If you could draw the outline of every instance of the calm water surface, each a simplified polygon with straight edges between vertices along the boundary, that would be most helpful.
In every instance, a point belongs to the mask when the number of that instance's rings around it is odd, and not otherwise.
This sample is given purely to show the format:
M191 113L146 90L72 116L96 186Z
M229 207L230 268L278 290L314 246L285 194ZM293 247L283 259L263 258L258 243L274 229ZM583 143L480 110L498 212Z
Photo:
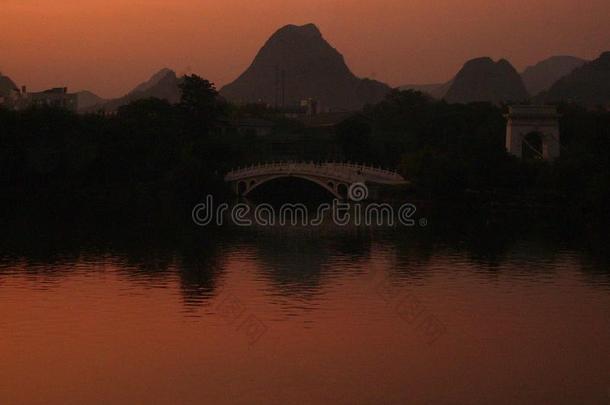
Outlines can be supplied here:
M185 243L171 234L172 243L148 242L148 231L107 239L81 235L69 238L59 233L48 235L31 234L37 244L10 243L3 251L0 268L0 404L166 403L209 404L373 404L610 403L610 273L604 252L593 253L550 238L520 234L499 240L498 232L447 239L379 231L327 230L315 233L296 229L226 231Z

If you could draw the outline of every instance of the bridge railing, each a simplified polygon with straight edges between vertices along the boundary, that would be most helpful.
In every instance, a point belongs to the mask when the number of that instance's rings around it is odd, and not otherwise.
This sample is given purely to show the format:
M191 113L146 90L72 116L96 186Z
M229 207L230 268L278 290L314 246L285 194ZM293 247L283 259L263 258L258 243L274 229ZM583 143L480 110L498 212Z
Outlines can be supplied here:
M394 170L390 170L370 165L347 162L313 162L315 161L305 162L288 161L284 162L267 162L238 168L227 173L227 177L237 177L246 173L251 172L256 173L272 171L287 171L296 170L313 173L320 173L320 169L327 173L332 173L341 168L345 168L369 174L378 174L399 179L403 178Z

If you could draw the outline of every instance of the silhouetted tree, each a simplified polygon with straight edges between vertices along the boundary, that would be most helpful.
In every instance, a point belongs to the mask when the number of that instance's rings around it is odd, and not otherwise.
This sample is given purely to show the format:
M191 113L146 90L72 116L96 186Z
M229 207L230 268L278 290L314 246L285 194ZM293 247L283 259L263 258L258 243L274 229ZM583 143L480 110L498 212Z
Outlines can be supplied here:
M182 92L179 107L186 115L186 119L190 121L191 127L206 131L212 128L220 117L226 111L225 106L219 99L217 90L215 88L214 84L196 75L186 75L181 78L180 88Z

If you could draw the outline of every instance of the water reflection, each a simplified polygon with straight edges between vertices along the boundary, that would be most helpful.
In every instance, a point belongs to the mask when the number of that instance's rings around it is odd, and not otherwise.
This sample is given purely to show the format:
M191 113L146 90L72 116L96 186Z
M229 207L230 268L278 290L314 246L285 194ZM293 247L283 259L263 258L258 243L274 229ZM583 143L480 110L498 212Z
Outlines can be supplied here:
M370 252L370 238L364 235L339 233L331 236L327 234L317 235L312 232L288 228L278 229L271 228L253 233L245 232L244 238L249 238L256 251L256 258L263 274L280 294L297 296L301 298L313 296L326 283L346 270L340 264L345 261L353 263L365 260Z
M140 227L117 230L83 224L70 228L39 225L35 228L4 233L0 255L0 280L20 274L40 288L50 288L72 273L113 267L130 283L150 288L167 288L174 280L178 281L185 306L197 306L213 296L221 281L228 259L255 263L261 276L276 294L311 299L328 283L347 272L355 274L363 273L374 248L381 254L392 257L392 266L386 270L403 278L424 278L431 273L430 262L441 256L448 260L449 267L452 259L469 264L469 268L485 273L510 272L532 278L539 274L562 272L562 266L579 269L584 279L594 285L606 287L609 283L610 255L603 240L587 239L586 243L563 239L555 230L532 228L467 220L453 221L440 220L428 229L360 229L326 228L322 230L291 227L212 229Z
M323 229L275 228L205 229L148 223L118 226L80 223L34 227L25 231L8 227L0 238L0 356L12 365L10 373L0 371L0 387L11 403L32 403L33 394L61 401L73 395L87 404L110 392L108 403L122 397L121 381L130 381L131 403L152 401L198 403L203 389L211 403L292 403L306 395L314 402L356 403L364 398L373 403L549 403L582 401L596 403L605 395L603 372L610 364L607 342L610 337L610 260L604 239L571 237L563 232L523 221L495 222L456 217L449 222L430 215L430 227L414 229ZM428 317L442 323L445 335L430 348L412 316L412 305L424 308ZM21 390L22 380L35 376L39 393ZM54 364L57 372L38 378L40 364ZM242 398L227 398L228 392L242 392ZM448 388L443 394L436 389L439 383Z

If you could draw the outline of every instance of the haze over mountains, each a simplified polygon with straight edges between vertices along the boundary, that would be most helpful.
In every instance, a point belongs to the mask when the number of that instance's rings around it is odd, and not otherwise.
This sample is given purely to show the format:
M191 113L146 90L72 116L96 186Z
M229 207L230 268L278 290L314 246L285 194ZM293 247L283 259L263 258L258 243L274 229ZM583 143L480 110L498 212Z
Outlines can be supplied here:
M229 100L236 102L263 102L271 105L282 106L296 105L302 100L311 98L317 100L322 108L336 110L351 110L361 108L364 104L378 102L391 90L389 86L378 81L356 77L347 66L342 55L327 42L314 24L308 24L303 26L287 25L273 34L258 53L249 68L233 82L223 87L219 93Z
M525 101L529 100L536 103L573 102L589 107L610 106L610 52L605 52L596 60L589 62L573 56L554 56L526 68L520 76L508 61L502 60L495 62L489 58L477 58L467 62L454 78L445 83L401 86L403 90L410 89L424 92L435 98L455 103L465 103L479 101L498 103Z
M277 107L289 107L298 106L302 100L311 99L316 100L320 110L341 111L356 111L366 104L379 102L392 90L388 85L374 80L359 78L352 73L341 54L327 42L313 23L301 26L286 25L275 32L259 51L251 64L243 74L220 90L220 94L230 101L238 103L260 102ZM605 52L597 59L588 63L584 60L573 56L553 56L526 68L520 75L508 60L502 59L495 61L488 57L481 57L467 61L455 76L445 83L405 85L399 88L422 91L437 99L443 99L451 103L488 102L497 104L511 102L533 101L539 103L547 102L572 101L590 107L610 105L610 52ZM164 68L123 96L112 100L105 100L90 92L84 91L77 93L79 112L115 111L121 106L136 100L153 97L168 100L171 104L180 101L179 79L174 71ZM9 77L0 74L0 97L10 97L18 87Z
M534 65L528 67L523 71L521 75L526 88L530 95L536 95L543 91L547 90L558 80L562 77L570 73L575 69L584 65L587 61L583 59L571 56L553 56Z
M568 101L590 107L603 106L610 107L610 52L604 52L596 59L583 65L555 82L548 91L540 94L536 99L537 102L547 102Z

